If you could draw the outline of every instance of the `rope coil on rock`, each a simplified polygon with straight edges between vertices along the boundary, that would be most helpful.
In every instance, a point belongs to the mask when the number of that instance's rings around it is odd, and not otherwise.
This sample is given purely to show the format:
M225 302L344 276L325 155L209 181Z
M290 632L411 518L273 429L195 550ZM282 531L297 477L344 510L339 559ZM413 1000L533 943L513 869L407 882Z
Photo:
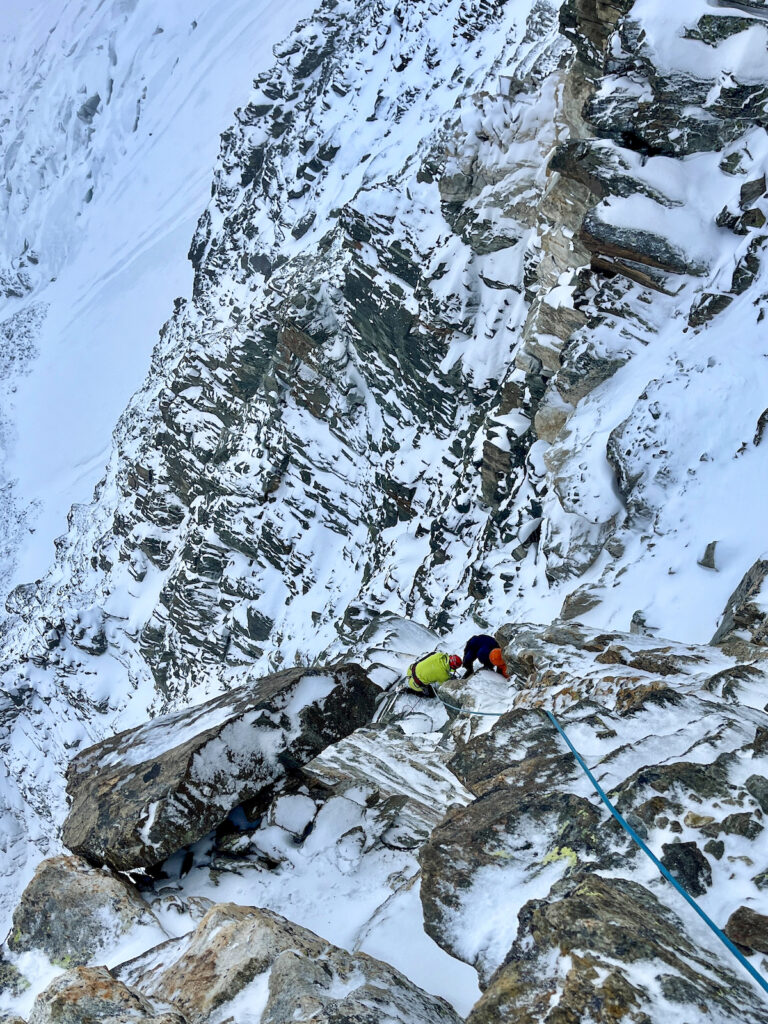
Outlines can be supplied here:
M733 943L671 874L632 827L614 806L552 712L540 708L562 737L600 798L614 818L633 841L649 858L664 878L673 886L762 989L768 995L768 983ZM449 703L438 692L437 696L445 706L463 714L493 717L499 717L507 712L481 712L463 708Z

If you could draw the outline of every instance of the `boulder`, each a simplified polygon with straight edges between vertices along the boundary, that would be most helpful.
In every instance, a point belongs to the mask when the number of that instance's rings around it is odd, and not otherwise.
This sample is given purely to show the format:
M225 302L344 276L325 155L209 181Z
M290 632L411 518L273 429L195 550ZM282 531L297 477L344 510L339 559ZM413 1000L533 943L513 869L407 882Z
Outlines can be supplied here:
M763 812L768 814L768 780L763 776L754 774L748 777L745 783L745 787L750 794L756 801Z
M153 867L182 847L199 839L221 822L232 808L267 791L293 767L306 763L326 747L371 720L378 690L358 665L348 664L325 670L287 669L226 693L197 707L161 717L141 727L118 734L80 753L69 766L67 777L71 808L63 828L63 841L70 849L96 864L107 864L119 871Z
M292 1024L296 1022L368 1024L377 1021L429 1024L457 1024L461 1020L444 1000L424 993L393 968L363 953L349 953L269 910L223 903L212 908L192 933L148 952L118 969L115 974L150 999L172 1004L190 1023L209 1020L242 1019L237 1013L247 1010L250 1019L260 1019L263 1024Z
M115 978L106 967L85 967L79 966L59 976L36 998L28 1024L186 1024L185 1017L172 1010L156 1009L147 999Z
M725 934L736 944L752 951L768 953L768 916L760 914L745 906L741 906L730 915L724 929Z
M452 812L434 831L418 855L422 870L421 894L425 931L448 952L476 967L483 985L503 960L515 937L514 917L527 892L545 894L558 879L585 862L611 862L607 831L601 829L602 813L586 799L575 794L553 792L549 786L531 785L529 789L518 789L506 784L506 779L465 808Z
M19 953L39 949L54 963L67 968L86 964L100 951L108 948L130 931L135 938L142 929L156 930L155 942L165 934L158 920L134 888L105 869L95 869L79 856L59 856L42 861L25 890L13 914L13 923L7 942L12 952Z
M361 730L328 748L304 768L304 775L309 779L366 806L372 827L387 847L416 849L423 843L451 805L470 803L471 796L445 764L448 753L436 747L432 736L418 734L408 737L396 725L378 726Z
M695 842L661 844L663 853L661 861L670 873L690 895L695 897L703 895L712 883L712 872L709 863L699 849Z

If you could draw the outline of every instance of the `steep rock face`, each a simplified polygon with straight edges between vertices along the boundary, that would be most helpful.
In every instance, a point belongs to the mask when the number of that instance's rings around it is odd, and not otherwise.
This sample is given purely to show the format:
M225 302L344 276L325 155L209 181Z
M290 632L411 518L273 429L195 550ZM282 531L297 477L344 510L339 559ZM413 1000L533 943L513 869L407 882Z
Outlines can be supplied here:
M323 5L276 53L277 60L225 135L211 201L190 248L196 283L161 333L147 381L116 428L115 453L92 507L73 507L57 566L45 582L12 593L4 680L13 697L7 714L38 742L49 721L68 721L74 739L40 741L50 763L67 761L85 726L89 741L102 737L128 704L128 725L224 688L231 666L258 662L263 672L343 649L377 611L407 608L433 621L446 622L456 601L485 591L484 571L463 579L470 550L497 541L486 507L474 493L486 411L504 375L527 304L519 280L545 159L554 142L558 63L566 45L557 33L555 9L545 2L520 10L484 0ZM10 817L59 818L63 803L60 783L26 774L27 755L9 758ZM491 503L500 500L492 477L510 467L522 478L524 445L514 444L510 460L485 473ZM514 72L524 87L515 103L497 92L500 71ZM508 403L487 427L505 448L512 424ZM462 203L439 185L467 167ZM533 496L506 537L538 514ZM48 854L47 824L25 828ZM455 544L460 554L449 564L446 551ZM11 841L23 859L21 835Z
M227 686L233 666L257 662L264 671L347 648L381 612L406 613L443 630L472 615L482 629L508 618L584 618L593 624L709 638L727 597L759 553L758 481L765 408L764 364L755 358L754 327L764 312L765 131L756 65L763 52L765 26L758 16L681 12L661 29L648 8L569 2L559 19L550 4L418 3L325 4L286 43L225 136L211 200L190 248L196 283L164 328L146 384L117 426L114 455L93 507L75 507L50 576L12 594L4 671L9 729L34 736L31 761L64 763L84 735L96 741L126 712L131 724ZM8 757L10 819L28 823L8 832L9 862L22 863L27 837L49 850L50 819L62 817L61 785L28 768L28 751Z
M348 665L329 672L289 669L235 690L188 711L159 718L140 729L124 732L80 753L68 768L68 791L73 803L62 832L63 842L76 853L122 871L156 865L182 847L202 837L228 814L233 807L257 796L285 774L285 764L304 764L327 745L371 718L377 689L357 665Z
M750 568L728 601L720 624L712 639L712 644L724 644L731 640L741 640L761 646L768 644L768 604L766 600L766 581L768 577L768 560L760 559Z
M567 3L561 13L561 25L578 50L570 76L583 79L589 98L582 110L582 131L596 134L596 139L575 138L561 145L549 164L556 190L564 179L576 189L581 210L579 237L588 254L591 272L576 279L572 302L584 313L585 325L572 331L562 349L562 366L542 366L546 381L536 421L540 436L552 445L544 455L557 505L545 500L549 521L543 540L548 575L556 580L589 573L589 582L567 598L562 610L569 618L591 612L606 598L606 588L623 574L628 592L633 585L625 570L644 527L671 537L688 532L664 513L664 495L674 488L704 490L710 485L694 459L709 460L707 451L689 454L679 442L679 422L698 401L700 365L678 358L676 371L689 395L674 395L679 378L667 373L649 381L642 368L625 373L622 412L604 408L603 419L617 417L605 445L605 425L586 424L608 379L636 359L644 346L680 336L680 328L665 332L660 317L687 315L689 329L702 330L731 303L739 285L717 269L712 257L729 247L738 266L748 247L733 234L729 239L718 227L750 232L741 218L746 207L764 194L762 186L764 100L758 54L766 47L763 22L717 14L702 16L696 27L684 20L678 44L669 42L670 29L627 4L620 7ZM617 502L604 487L612 470L620 494ZM738 37L744 59L736 59L728 41ZM694 172L700 192L695 198L686 184ZM727 67L730 79L721 87L717 69ZM712 289L693 284L691 275L701 276ZM754 139L762 154L754 159L749 140ZM728 530L728 520L715 515L719 529ZM588 571L602 552L600 571ZM579 402L584 412L570 420Z

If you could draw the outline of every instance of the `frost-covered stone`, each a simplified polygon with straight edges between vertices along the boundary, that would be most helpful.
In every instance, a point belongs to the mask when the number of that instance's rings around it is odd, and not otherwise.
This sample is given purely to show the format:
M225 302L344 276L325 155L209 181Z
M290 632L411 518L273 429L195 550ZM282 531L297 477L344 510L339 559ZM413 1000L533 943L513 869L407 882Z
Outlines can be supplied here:
M309 777L341 794L349 791L352 798L371 807L371 814L379 820L378 830L385 845L401 848L418 848L452 805L468 803L471 798L445 764L447 753L438 747L435 735L404 735L397 725L384 728L358 730L348 738L330 747L306 766L305 772Z
M718 960L698 949L683 933L682 922L647 889L629 880L586 874L576 878L551 899L530 901L521 911L519 935L504 965L500 968L467 1020L472 1024L491 1024L501 1019L512 1019L521 1024L553 1024L562 1019L587 1020L594 1006L608 1006L613 1019L640 1022L681 1013L681 1005L698 1014L698 1005L705 1005L725 1024L762 1021L766 1012L761 995ZM654 975L649 979L645 968L652 962Z
M183 1015L171 1009L159 1009L135 990L126 986L104 967L85 967L79 966L59 976L36 998L29 1019L29 1024L82 1024L86 1021L96 1024L188 1024Z
M14 912L12 926L7 941L10 950L16 954L39 949L56 965L72 967L86 964L101 952L114 945L130 931L136 939L143 933L155 941L164 934L159 922L136 890L122 878L118 878L106 869L97 870L77 856L59 856L41 862Z
M285 764L303 764L327 745L371 719L377 689L358 666L351 664L328 670L289 669L241 687L190 710L159 718L140 728L124 732L81 753L68 770L68 790L73 804L63 830L63 840L72 850L97 863L106 863L122 871L155 865L180 848L202 836L225 818L230 809L267 789L285 774Z
M745 575L729 599L722 616L722 620L711 641L712 644L723 644L731 640L743 639L760 646L768 644L768 559L758 559Z
M208 1020L215 1011L236 1018L241 1007L264 1024L285 1024L295 1021L333 1022L342 1020L362 1024L373 1020L396 1024L458 1024L460 1018L443 1000L425 993L392 968L364 954L346 952L275 913L251 907L223 904L213 907L189 936L171 941L126 964L116 972L123 981L152 999L172 1004L191 1022Z

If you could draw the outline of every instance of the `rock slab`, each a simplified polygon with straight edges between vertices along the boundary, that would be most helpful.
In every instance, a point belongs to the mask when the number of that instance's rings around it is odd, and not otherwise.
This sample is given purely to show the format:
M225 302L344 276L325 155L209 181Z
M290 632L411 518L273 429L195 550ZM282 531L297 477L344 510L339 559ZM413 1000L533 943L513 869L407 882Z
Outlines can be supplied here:
M139 993L117 980L107 968L78 966L57 978L36 998L28 1024L113 1024L187 1024L183 1016L173 1011L157 1010Z
M192 709L164 716L139 728L123 732L82 752L72 762L67 773L67 789L72 805L63 829L63 841L70 849L96 865L107 864L118 871L153 867L186 845L200 839L226 817L231 808L266 791L285 775L287 768L308 762L326 747L372 719L378 689L358 665L348 664L325 670L287 669L233 690Z
M363 953L350 953L330 944L312 932L269 910L221 903L210 910L191 934L167 943L122 966L117 972L124 983L153 1001L172 1006L191 1022L240 1019L237 1010L247 1007L248 1019L260 1019L263 1024L375 1024L459 1024L460 1018L445 1001L422 991L394 968Z

